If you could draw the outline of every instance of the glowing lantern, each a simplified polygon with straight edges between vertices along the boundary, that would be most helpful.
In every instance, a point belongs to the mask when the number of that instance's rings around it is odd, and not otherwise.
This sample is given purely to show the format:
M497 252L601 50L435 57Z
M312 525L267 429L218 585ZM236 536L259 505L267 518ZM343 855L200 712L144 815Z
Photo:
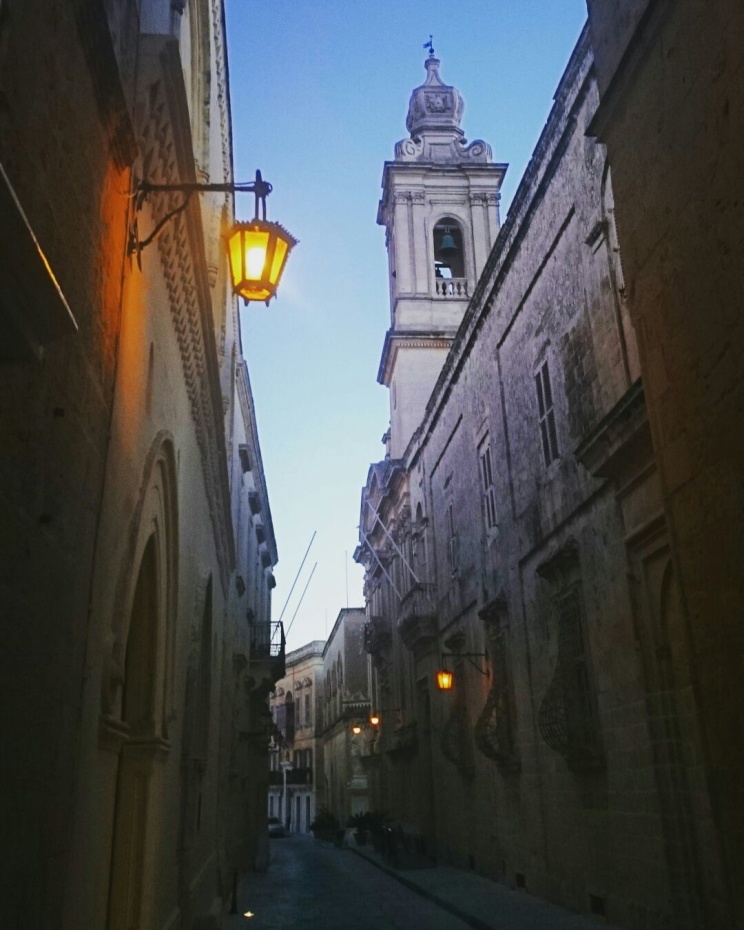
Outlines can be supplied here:
M452 689L454 680L453 673L445 669L437 670L436 677L437 685L440 690L447 691Z
M228 239L228 250L234 291L248 301L265 301L267 305L276 292L290 250L297 244L297 240L279 224L256 218L249 222L238 223L231 229Z

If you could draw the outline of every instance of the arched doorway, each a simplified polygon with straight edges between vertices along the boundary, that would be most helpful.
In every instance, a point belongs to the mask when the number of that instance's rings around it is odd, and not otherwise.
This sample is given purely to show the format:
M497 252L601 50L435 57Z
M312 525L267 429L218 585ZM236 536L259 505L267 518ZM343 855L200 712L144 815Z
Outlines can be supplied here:
M161 802L163 764L170 753L169 726L173 716L173 660L174 616L177 585L177 521L175 465L171 440L160 435L154 442L144 470L143 491L131 521L131 545L123 556L118 601L120 611L114 621L110 667L104 683L101 725L107 734L107 746L116 746L116 766L112 813L106 930L124 930L158 925L158 911L165 907L157 876L167 808Z
M150 819L148 815L150 784L153 766L159 750L156 717L157 693L156 681L157 655L157 633L159 625L159 578L155 536L151 535L147 543L140 564L132 607L127 642L124 679L121 700L121 719L127 735L120 752L117 779L112 849L108 923L110 930L125 930L143 925L143 904L146 896L144 887Z

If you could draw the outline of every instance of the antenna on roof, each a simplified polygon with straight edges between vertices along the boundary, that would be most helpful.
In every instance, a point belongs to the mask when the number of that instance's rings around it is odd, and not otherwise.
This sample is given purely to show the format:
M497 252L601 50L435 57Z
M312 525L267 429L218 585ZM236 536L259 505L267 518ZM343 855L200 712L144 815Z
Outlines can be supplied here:
M279 623L281 621L287 606L295 587L301 571L316 535L318 531L314 531L312 535L311 539L296 575L286 600L279 617Z
M293 615L286 632L285 636L288 636L295 618L304 598L306 592L318 564L317 561L314 565L309 577L304 588L298 604Z

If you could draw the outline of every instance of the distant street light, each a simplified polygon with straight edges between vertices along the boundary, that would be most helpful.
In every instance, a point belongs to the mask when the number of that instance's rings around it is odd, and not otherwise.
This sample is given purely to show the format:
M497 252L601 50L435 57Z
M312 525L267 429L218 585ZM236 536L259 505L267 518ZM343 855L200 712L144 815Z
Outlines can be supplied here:
M289 824L287 801L287 772L293 770L293 764L289 761L281 761L280 763L283 774L283 794L282 807L285 824Z

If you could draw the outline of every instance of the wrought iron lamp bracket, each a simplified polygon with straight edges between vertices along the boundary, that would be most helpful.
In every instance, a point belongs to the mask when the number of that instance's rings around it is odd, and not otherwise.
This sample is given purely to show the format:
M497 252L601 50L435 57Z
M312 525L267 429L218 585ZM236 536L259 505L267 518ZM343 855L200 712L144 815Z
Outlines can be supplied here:
M451 652L451 653L441 653L442 667L446 669L447 660L463 658L468 660L469 664L474 668L482 675L486 677L490 677L490 673L488 668L482 668L473 659L479 659L488 660L487 653L477 653Z
M141 251L154 241L168 222L185 209L194 193L253 193L255 197L254 218L266 221L266 199L273 189L271 184L263 180L260 170L256 170L256 181L236 183L207 183L187 182L180 184L159 184L141 180L136 183L134 194L134 218L131 226L129 240L129 254L136 253L138 264L141 268ZM140 240L138 234L137 216L148 196L153 193L172 193L179 192L184 194L184 199L178 206L161 218L152 231L145 239Z

